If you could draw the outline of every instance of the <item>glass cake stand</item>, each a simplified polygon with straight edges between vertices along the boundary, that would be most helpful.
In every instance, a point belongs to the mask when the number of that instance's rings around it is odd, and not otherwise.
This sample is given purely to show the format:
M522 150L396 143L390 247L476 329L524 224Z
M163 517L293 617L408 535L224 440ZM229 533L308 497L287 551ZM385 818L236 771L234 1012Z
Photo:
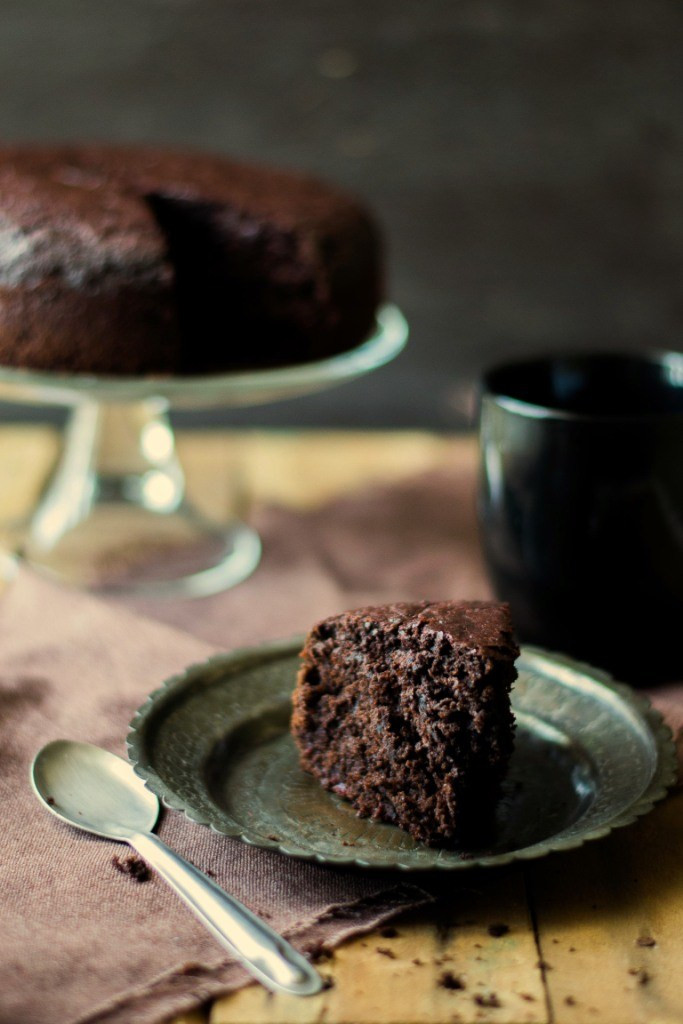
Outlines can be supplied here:
M374 334L353 350L316 362L278 368L193 377L100 377L0 368L0 399L65 406L70 409L61 457L28 523L14 524L15 554L38 570L67 583L92 589L162 597L202 597L234 586L252 573L260 559L261 543L255 530L241 521L239 493L233 492L225 503L231 511L219 521L198 509L187 497L184 471L178 458L169 413L171 409L203 409L211 407L243 407L306 395L352 380L391 361L405 345L409 328L399 310L391 304L380 309Z

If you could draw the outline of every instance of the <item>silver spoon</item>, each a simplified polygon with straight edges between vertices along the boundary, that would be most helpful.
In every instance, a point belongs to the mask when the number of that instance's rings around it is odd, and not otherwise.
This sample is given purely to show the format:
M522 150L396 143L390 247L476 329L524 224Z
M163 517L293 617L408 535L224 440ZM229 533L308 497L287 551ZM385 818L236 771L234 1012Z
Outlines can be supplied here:
M152 831L159 815L159 801L136 774L128 762L98 747L59 739L42 748L35 757L31 770L31 783L36 794L52 814L69 824L102 837L127 843L137 851L177 893L217 939L267 988L301 996L315 994L322 989L322 979L304 957L266 924L197 869L171 850Z

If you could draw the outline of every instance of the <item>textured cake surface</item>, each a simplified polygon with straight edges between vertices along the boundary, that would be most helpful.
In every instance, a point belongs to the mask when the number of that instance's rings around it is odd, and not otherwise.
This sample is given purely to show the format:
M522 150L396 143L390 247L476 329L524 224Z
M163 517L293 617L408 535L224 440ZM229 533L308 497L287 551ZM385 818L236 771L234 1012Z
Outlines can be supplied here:
M508 692L517 674L513 663L518 654L506 605L483 602L421 602L360 609L325 620L313 628L306 641L293 701L292 732L299 749L302 767L316 776L325 788L349 800L360 815L398 825L420 841L435 845L476 841L489 831L513 746L514 721Z
M380 242L374 222L363 206L340 190L303 175L238 163L219 156L144 148L64 145L11 147L0 150L0 363L39 369L117 374L210 372L238 368L282 365L321 358L357 345L370 333L382 294Z

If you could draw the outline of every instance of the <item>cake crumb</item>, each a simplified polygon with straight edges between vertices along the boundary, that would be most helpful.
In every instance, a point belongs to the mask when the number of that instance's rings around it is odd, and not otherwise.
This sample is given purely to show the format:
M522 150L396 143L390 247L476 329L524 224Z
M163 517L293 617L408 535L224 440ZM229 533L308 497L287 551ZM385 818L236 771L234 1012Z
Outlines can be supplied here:
M648 935L644 935L636 938L636 944L641 947L645 947L647 948L656 946L657 944L656 940L652 936Z
M529 993L519 993L520 998L528 1002L534 1002L536 999L536 997Z
M651 979L651 976L646 970L637 968L630 968L628 972L630 975L635 976L639 985L644 985L648 984Z
M320 942L318 942L305 950L305 954L311 962L316 963L326 960L331 960L334 954L330 949L326 947Z
M325 976L323 979L322 991L328 990L334 987L335 983L334 979L330 976Z
M54 797L48 795L47 799L47 803L50 807L55 806L56 802Z
M442 987L448 990L464 990L466 986L463 980L459 977L455 975L450 971L446 971L441 974L438 980L437 984Z
M481 1007L500 1008L502 1004L495 993L491 993L487 994L476 994L473 998L474 1003Z
M390 959L396 959L396 955L391 949L384 947L376 947L376 952Z
M509 933L510 929L508 925L503 923L496 923L489 925L487 930L489 935L496 938L501 937Z
M201 976L204 969L200 964L193 962L189 962L176 969L173 973L177 976Z
M576 1001L575 997L571 995L567 995L564 1000L564 1001L567 1006L574 1006L576 1005Z
M120 857L115 854L112 858L112 864L118 871L131 877L141 884L148 881L152 878L152 874L146 863L140 858L134 855L129 855L125 857Z
M422 960L418 958L414 958L411 962L416 966L423 966L423 962Z

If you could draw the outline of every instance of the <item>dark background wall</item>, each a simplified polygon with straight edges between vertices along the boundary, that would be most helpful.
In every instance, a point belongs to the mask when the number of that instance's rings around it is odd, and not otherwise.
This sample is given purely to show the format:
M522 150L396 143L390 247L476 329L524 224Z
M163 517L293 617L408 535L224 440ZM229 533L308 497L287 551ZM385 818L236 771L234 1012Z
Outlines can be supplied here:
M125 140L189 144L318 172L361 193L376 210L386 230L392 294L412 324L411 346L394 365L364 380L318 397L227 415L234 422L453 427L462 422L471 384L484 364L537 350L636 345L683 348L683 5L680 0L418 0L0 0L0 135L11 140L46 138Z

